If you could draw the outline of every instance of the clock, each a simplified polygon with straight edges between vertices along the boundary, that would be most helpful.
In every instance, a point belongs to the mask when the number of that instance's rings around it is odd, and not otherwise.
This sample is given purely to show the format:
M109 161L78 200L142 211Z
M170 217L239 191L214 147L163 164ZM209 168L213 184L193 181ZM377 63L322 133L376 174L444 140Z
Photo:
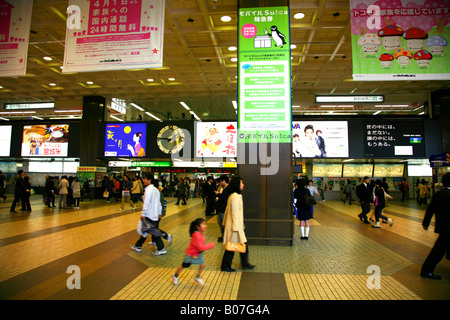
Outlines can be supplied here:
M173 154L177 153L184 147L185 141L185 135L182 129L175 125L169 125L162 128L159 132L157 136L157 144L161 151L167 154Z

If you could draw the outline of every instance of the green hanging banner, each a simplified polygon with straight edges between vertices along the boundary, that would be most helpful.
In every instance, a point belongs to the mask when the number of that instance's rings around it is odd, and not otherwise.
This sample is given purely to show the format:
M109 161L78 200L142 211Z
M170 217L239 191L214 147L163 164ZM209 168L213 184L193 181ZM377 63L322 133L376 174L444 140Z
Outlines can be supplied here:
M238 138L240 143L259 142L267 143L271 142L291 143L292 112L291 103L291 87L290 22L289 7L249 8L239 8L239 28L238 32L239 42L239 79Z

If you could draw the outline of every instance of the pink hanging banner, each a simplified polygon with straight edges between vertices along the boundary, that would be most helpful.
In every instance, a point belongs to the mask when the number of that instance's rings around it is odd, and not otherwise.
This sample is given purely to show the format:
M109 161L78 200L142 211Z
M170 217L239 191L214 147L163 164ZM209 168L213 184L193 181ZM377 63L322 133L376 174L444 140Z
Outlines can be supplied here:
M69 0L63 73L99 71L155 68L162 67L164 28L164 0Z
M22 76L26 75L27 58L32 9L33 0L0 0L0 77Z

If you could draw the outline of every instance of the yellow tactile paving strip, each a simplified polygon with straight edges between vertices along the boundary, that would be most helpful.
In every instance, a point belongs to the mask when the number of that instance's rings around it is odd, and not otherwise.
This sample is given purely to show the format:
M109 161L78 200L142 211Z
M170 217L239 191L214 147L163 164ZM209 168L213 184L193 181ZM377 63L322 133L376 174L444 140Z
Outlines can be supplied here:
M355 275L317 274L285 274L285 277L290 299L293 300L422 300L418 296L399 283L390 276L381 276L381 285L379 289L368 289L367 282L370 276Z
M225 273L218 271L204 271L201 278L206 282L204 286L197 285L194 281L197 271L195 268L183 270L179 277L179 284L176 286L172 283L171 278L174 270L165 268L150 268L138 277L127 286L110 299L114 300L236 300L241 276L241 272L231 273Z

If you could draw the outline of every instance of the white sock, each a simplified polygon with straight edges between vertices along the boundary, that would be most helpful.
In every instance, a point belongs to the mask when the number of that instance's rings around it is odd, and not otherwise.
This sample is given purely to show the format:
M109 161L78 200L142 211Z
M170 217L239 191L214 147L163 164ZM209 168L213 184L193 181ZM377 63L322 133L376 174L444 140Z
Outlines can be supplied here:
M304 237L305 229L304 227L300 227L301 232L301 236Z
M309 233L310 227L306 227L305 230L305 236L308 237Z

